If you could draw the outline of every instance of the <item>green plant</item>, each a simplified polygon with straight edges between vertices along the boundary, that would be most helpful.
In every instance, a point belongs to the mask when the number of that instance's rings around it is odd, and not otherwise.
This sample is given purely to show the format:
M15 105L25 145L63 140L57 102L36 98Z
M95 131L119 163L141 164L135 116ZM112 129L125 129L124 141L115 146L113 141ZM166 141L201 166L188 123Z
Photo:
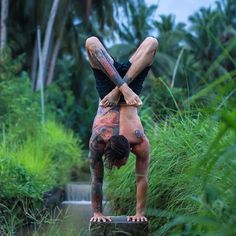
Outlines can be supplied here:
M41 125L40 118L40 104L38 95L32 92L29 83L29 79L26 72L19 73L20 67L20 63L19 59L13 60L10 57L5 59L5 63L0 65L1 72L0 75L0 125L1 129L0 142L0 199L1 203L0 208L1 215L0 220L0 232L4 234L14 235L17 226L27 223L35 222L47 216L46 207L45 193L56 187L62 187L66 182L70 180L70 173L73 167L77 167L81 165L82 148L81 141L72 132L66 129L52 118L54 116L48 105L47 108L47 118L45 123Z
M168 232L184 232L191 227L191 232L189 235L195 235L191 233L211 232L215 229L210 223L202 223L201 219L206 218L213 222L217 219L217 224L222 226L219 232L225 228L224 224L230 219L234 223L234 200L233 196L235 186L234 182L235 176L233 170L235 167L235 134L231 131L227 132L215 142L213 141L217 136L223 122L199 114L198 118L194 118L189 116L184 116L181 120L175 117L172 117L158 124L152 122L150 126L146 126L147 134L149 138L151 146L151 158L149 170L149 182L148 205L147 216L151 219L152 230L159 228L157 235L163 235ZM135 209L135 188L134 159L135 158L131 157L129 163L121 169L110 173L106 190L109 200L116 211L122 214L133 214ZM226 225L233 231L234 229L232 223ZM194 215L196 218L196 222L190 220ZM212 145L215 151L209 154Z

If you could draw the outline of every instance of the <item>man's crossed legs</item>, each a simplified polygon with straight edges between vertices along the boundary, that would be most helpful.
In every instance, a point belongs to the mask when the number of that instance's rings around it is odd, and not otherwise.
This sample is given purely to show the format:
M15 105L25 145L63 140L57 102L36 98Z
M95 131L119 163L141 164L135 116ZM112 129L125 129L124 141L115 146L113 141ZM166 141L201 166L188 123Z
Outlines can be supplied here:
M110 106L117 105L119 101L122 92L125 101L127 105L136 106L142 105L142 102L137 94L134 93L132 89L128 86L144 69L152 64L157 47L158 43L156 39L152 37L147 37L141 44L129 60L131 65L124 77L123 76L123 80L120 75L114 66L114 61L112 57L108 53L97 37L91 37L86 40L86 47L90 62L93 69L98 69L102 71L102 72L117 86L101 100L100 105L104 107Z

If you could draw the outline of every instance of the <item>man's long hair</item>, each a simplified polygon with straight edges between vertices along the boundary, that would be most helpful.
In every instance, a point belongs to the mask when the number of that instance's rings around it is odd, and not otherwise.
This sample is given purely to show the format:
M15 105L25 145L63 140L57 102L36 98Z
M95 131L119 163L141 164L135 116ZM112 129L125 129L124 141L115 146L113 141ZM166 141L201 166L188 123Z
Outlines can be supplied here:
M104 154L105 156L105 165L108 169L112 169L112 165L113 166L115 161L118 160L129 157L130 147L128 140L122 135L115 135L110 138L107 143Z

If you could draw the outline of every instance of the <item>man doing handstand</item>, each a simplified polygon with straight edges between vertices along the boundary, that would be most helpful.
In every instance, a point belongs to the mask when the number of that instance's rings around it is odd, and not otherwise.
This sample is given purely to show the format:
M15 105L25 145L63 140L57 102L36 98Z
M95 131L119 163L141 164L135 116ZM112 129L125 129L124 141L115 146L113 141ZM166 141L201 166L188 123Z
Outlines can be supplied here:
M128 220L137 221L147 221L144 213L146 205L147 185L147 175L149 159L149 143L147 138L144 134L144 131L139 117L137 113L137 109L142 103L138 95L141 91L143 82L153 61L154 56L157 48L157 40L152 37L146 38L129 60L127 63L120 64L111 57L101 43L96 37L91 37L86 40L86 47L92 69L93 69L96 81L96 85L101 101L93 124L92 133L89 146L90 150L89 155L91 175L92 177L92 205L94 214L90 221L102 221L111 220L111 217L102 215L102 190L104 170L104 166L102 156L104 155L109 168L115 167L119 168L127 162L130 150L136 155L136 194L137 198L136 211L136 215L128 217Z

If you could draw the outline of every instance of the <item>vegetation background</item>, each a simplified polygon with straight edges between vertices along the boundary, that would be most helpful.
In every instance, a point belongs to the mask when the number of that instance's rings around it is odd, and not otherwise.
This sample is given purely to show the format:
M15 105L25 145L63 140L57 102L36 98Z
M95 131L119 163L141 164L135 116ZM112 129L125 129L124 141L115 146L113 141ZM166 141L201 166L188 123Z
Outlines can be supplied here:
M236 160L236 59L236 2L232 0L217 0L213 8L203 8L189 17L189 26L182 23L176 23L174 15L161 15L159 20L153 18L158 9L157 5L148 6L144 0L116 0L112 1L96 0L50 0L46 1L28 0L15 1L11 0L1 0L0 63L0 202L0 234L13 235L20 225L37 220L44 212L42 205L44 193L56 186L63 186L69 178L69 174L73 166L80 166L85 159L83 151L87 147L92 122L98 103L98 95L85 51L85 41L87 37L95 35L108 47L108 51L118 60L124 61L148 35L158 37L159 49L143 90L142 97L144 104L140 110L140 114L152 147L150 168L149 207L146 215L150 216L153 235L236 235L236 178L235 174ZM119 213L128 214L133 210L135 190L130 183L135 181L133 165L134 160L131 156L129 164L119 171L108 173L107 186L107 193L114 209ZM40 90L42 80L44 91ZM42 50L38 50L40 42Z

